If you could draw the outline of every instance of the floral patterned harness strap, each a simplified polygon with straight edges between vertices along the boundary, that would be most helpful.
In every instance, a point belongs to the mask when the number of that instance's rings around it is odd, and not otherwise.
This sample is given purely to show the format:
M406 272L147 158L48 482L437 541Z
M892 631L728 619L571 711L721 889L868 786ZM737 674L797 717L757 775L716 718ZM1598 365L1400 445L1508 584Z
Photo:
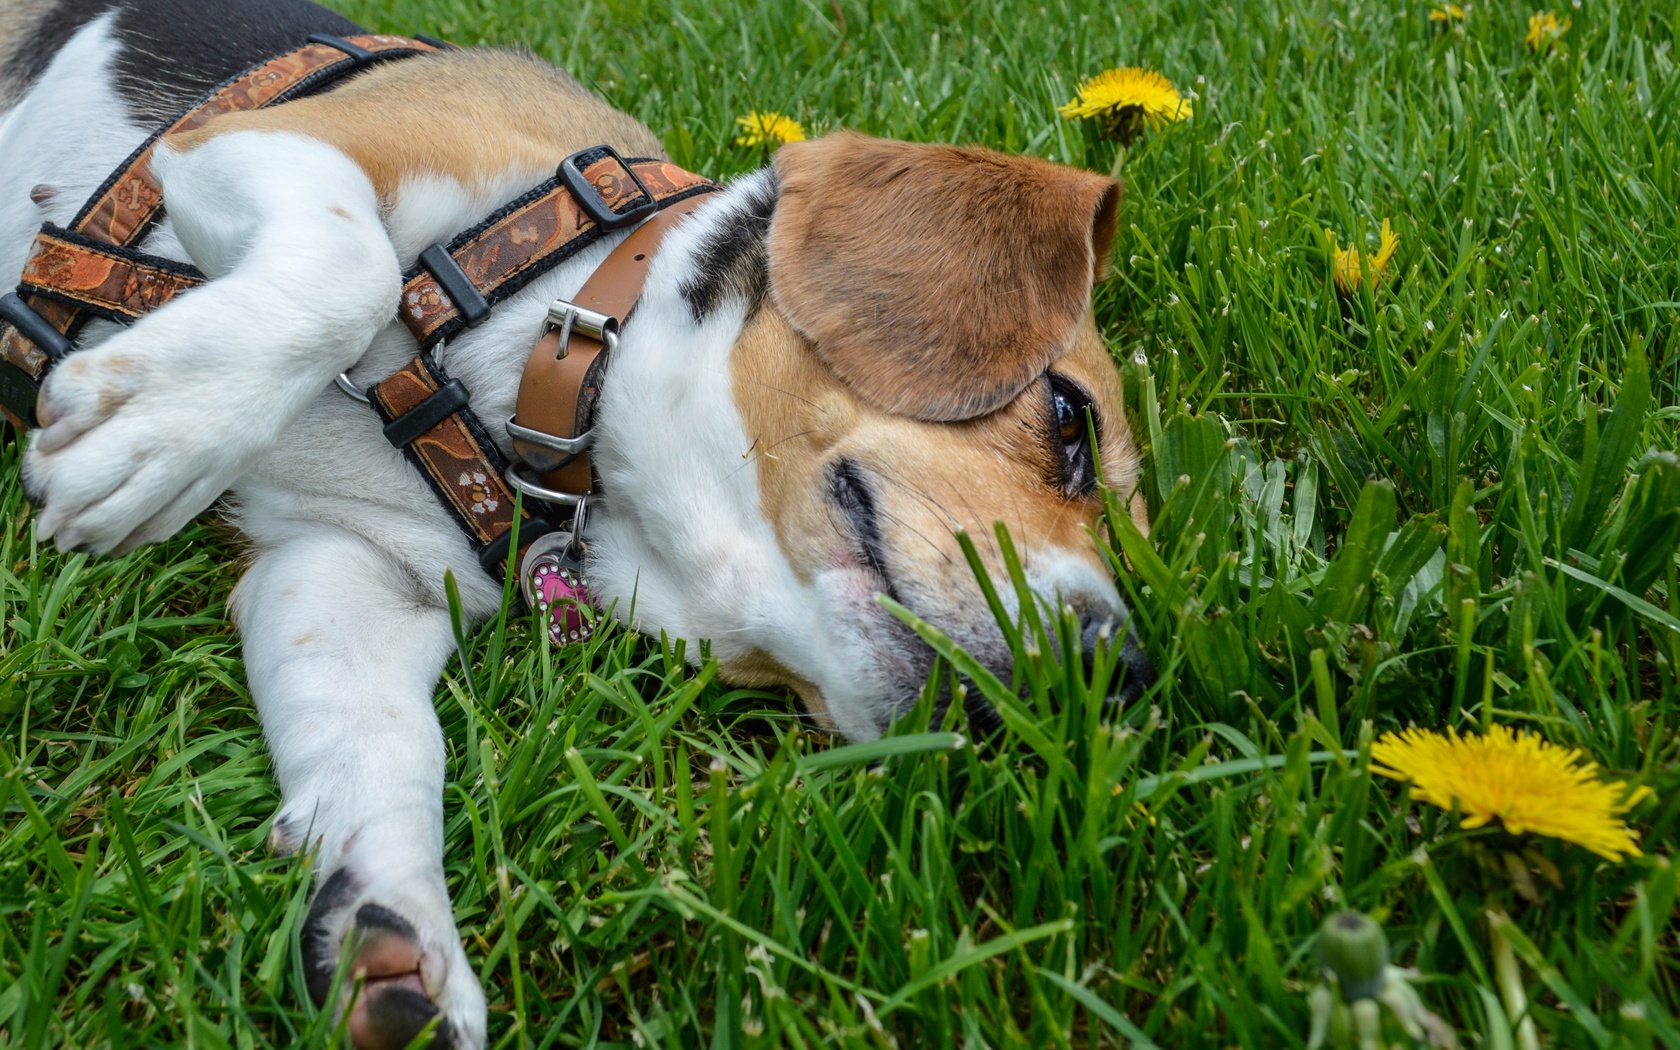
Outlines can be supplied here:
M222 113L263 108L319 92L355 72L381 62L440 50L439 42L382 35L360 35L347 38L318 34L296 49L253 66L213 90L171 122L155 130L94 192L66 229L46 223L30 250L17 291L0 297L0 413L20 428L35 425L35 403L47 371L74 349L73 338L90 319L101 318L127 323L204 280L194 268L136 250L164 215L163 192L151 169L151 158L162 137L193 129Z

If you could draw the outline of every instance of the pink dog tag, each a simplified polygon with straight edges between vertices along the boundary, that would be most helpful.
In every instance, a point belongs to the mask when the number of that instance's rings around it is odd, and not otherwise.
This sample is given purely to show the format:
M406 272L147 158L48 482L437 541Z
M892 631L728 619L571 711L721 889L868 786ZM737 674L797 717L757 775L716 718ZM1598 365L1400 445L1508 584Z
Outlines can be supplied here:
M588 639L593 633L593 623L583 610L590 605L587 583L578 559L566 553L571 541L569 534L559 534L557 542L547 542L551 537L544 537L527 553L523 568L523 590L528 602L547 617L549 638L556 645L574 644Z

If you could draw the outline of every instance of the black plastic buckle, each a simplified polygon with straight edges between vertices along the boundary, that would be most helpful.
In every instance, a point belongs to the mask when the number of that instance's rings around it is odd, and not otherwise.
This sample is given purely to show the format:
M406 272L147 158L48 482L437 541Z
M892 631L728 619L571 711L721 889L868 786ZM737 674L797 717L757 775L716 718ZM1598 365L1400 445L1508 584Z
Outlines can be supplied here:
M73 350L73 344L70 339L60 332L31 308L17 293L13 292L0 296L0 320L15 327L19 333L33 343L55 364Z
M378 56L374 53L344 38L329 34L318 33L309 35L306 42L320 44L334 48L346 54L358 68L375 60Z
M73 343L38 314L14 292L0 296L0 321L13 327L47 356L50 363L57 363L73 349ZM35 408L44 375L38 378L10 361L0 357L0 406L30 427L37 426Z
M658 211L660 204L629 163L622 158L612 146L601 145L575 153L565 158L558 167L557 177L584 211L601 229L612 230L636 223ZM643 199L623 211L614 211L584 174L581 159L586 157L591 164L604 157L612 158L629 177Z
M443 244L435 243L420 254L418 261L434 278L456 307L465 324L470 327L476 325L490 314L490 304Z
M383 434L394 447L402 449L469 404L469 394L459 379L452 379L403 414L392 419L384 425Z

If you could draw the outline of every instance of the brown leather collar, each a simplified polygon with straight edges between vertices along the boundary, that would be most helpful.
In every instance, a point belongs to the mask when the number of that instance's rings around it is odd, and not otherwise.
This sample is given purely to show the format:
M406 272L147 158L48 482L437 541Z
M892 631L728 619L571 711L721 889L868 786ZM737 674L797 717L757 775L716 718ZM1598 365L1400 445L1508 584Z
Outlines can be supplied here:
M595 484L588 450L592 442L591 420L611 348L617 344L618 332L639 301L659 244L674 225L700 205L703 198L689 198L659 211L628 236L600 264L571 301L556 300L523 371L514 416L507 423L515 454L535 475L534 479L522 473L518 463L509 469L510 480L529 495L563 505L591 492Z

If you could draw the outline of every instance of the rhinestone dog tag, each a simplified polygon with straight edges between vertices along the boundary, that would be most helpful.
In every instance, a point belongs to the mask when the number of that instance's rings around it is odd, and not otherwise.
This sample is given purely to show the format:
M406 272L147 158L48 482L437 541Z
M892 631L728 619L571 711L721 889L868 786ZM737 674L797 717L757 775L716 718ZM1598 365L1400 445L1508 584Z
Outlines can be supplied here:
M547 617L549 637L556 646L574 644L588 639L593 631L593 621L584 611L590 602L582 561L577 555L570 531L555 531L536 540L527 551L521 566L522 590L529 605Z

